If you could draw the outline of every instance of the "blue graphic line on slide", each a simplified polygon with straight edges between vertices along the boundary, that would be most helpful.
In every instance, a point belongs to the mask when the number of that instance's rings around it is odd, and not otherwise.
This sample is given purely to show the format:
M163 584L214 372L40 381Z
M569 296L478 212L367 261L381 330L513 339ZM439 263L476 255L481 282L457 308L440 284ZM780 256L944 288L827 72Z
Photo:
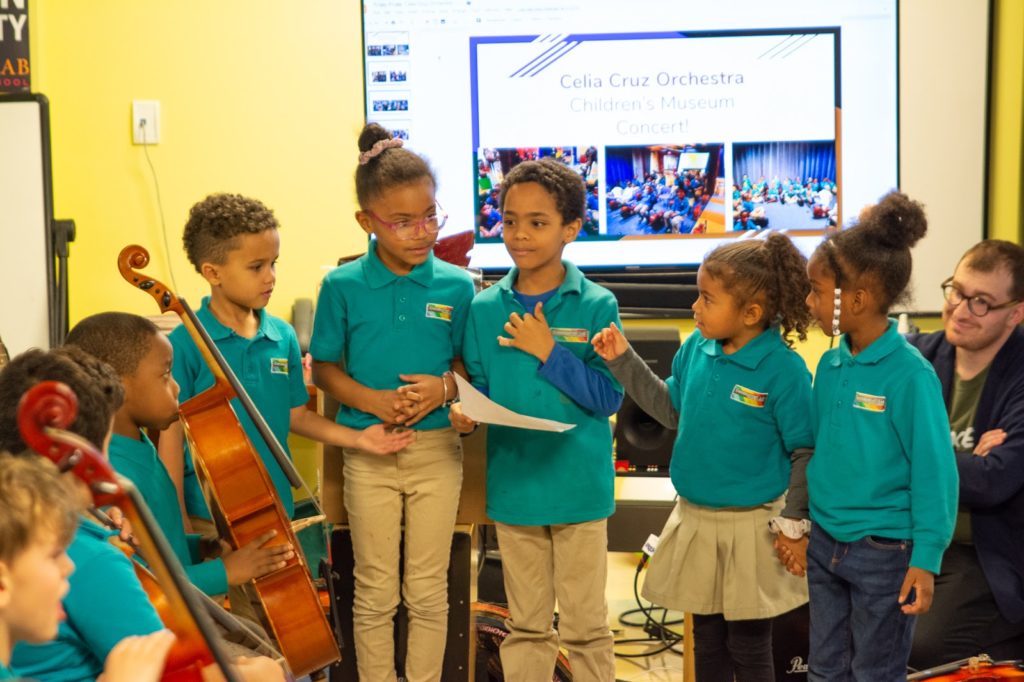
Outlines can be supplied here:
M508 76L512 78L519 76L524 78L529 74L525 73L552 55L557 52L565 46L565 35L549 35L539 36L532 42L538 44L550 45L527 63Z

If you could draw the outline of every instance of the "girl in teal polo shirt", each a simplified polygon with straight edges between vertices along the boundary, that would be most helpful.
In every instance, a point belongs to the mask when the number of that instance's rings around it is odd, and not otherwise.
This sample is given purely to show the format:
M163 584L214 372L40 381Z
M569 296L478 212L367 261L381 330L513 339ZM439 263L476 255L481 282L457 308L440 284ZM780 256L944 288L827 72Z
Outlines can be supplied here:
M680 498L662 533L644 584L643 595L654 603L693 614L695 667L700 682L737 679L746 682L773 681L771 618L807 602L806 581L788 573L773 551L775 528L799 537L806 508L804 470L813 442L810 413L811 383L805 363L791 347L790 333L804 339L811 319L803 300L809 290L803 257L785 236L771 232L766 239L737 241L713 250L698 271L699 296L693 307L697 333L691 334L675 356L670 379L663 383L631 348L616 326L603 330L593 344L640 406L666 426L679 429L670 465L671 478Z
M344 498L353 542L355 590L353 611L356 663L360 679L370 681L395 680L394 618L400 598L408 609L408 638L404 677L417 681L440 680L447 630L447 569L462 480L462 447L443 410L458 392L451 370L461 370L463 333L474 288L468 273L433 256L432 248L446 217L435 198L436 180L428 164L379 125L369 124L359 137L360 156L355 181L360 210L354 217L365 232L373 237L366 255L332 270L324 279L318 300L311 343L315 383L342 403L336 421L356 429L402 426L416 432L416 441L392 455L381 456L353 446L343 450ZM399 562L404 526L404 573L400 577Z
M905 680L915 615L927 611L943 553L953 534L958 494L958 476L940 384L931 364L896 332L896 321L886 317L891 306L902 298L911 274L910 248L927 232L922 205L895 191L861 214L858 225L830 236L816 250L807 267L813 289L806 302L824 330L840 341L820 359L814 381L815 452L807 469L812 529L806 557L811 610L809 681L847 679L883 682Z

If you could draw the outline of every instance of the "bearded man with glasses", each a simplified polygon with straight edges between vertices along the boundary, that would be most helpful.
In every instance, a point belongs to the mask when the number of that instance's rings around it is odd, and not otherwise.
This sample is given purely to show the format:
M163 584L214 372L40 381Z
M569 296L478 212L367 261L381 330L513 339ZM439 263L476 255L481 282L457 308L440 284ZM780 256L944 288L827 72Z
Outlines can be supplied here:
M1024 247L1003 240L984 240L966 251L951 277L941 284L945 300L942 315L945 331L915 335L908 338L933 365L939 377L947 407L960 480L960 506L953 541L945 553L940 574L935 579L934 603L930 612L918 617L910 663L920 669L986 652L995 659L1024 659L1024 328Z

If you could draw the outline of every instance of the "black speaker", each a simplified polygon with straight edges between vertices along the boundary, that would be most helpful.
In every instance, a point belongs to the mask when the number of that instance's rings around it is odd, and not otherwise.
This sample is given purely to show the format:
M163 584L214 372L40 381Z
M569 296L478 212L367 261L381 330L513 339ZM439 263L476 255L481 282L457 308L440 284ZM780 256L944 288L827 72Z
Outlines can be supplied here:
M617 415L615 429L617 469L620 473L659 473L666 475L677 431L663 426L639 407L633 399L627 394ZM679 331L674 327L625 327L624 333L631 346L644 360L656 375L664 380L670 376L672 361L680 346Z

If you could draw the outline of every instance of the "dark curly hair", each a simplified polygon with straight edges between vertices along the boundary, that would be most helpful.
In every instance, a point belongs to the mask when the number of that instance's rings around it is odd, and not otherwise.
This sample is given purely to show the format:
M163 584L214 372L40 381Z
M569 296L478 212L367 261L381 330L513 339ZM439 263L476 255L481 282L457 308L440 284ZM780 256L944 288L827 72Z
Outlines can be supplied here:
M412 183L428 178L436 189L437 183L436 177L430 166L424 158L412 151L403 147L392 147L384 150L356 168L355 179L357 198L361 208L365 210L373 199L388 188L400 185ZM379 141L393 139L392 133L378 123L369 123L363 129L358 139L359 152L367 152Z
M61 475L51 461L42 457L13 457L8 453L0 451L0 561L10 563L38 538L40 529L51 531L56 535L58 546L66 547L71 541L78 523L78 517L82 510L79 501L79 495L69 479Z
M554 199L564 224L578 219L582 221L586 213L586 187L581 176L566 165L549 157L536 161L525 161L515 166L505 175L501 184L500 205L503 214L508 191L517 184L532 182L539 183Z
M807 332L812 316L805 302L811 288L806 269L806 259L786 236L772 231L764 240L743 240L719 246L706 256L701 267L714 278L720 280L742 306L750 302L758 302L764 309L763 323L767 326L771 324L780 324L782 336L788 346L794 346L789 334L796 333L801 341L806 340Z
M909 298L908 286L912 270L910 248L924 236L927 230L927 222L922 204L911 199L903 193L894 191L886 195L876 204L865 209L854 226L831 234L816 248L811 260L823 263L835 279L837 288L860 281L872 289L882 312L887 312L895 304Z
M258 234L271 229L279 229L279 224L272 211L258 200L235 194L218 193L209 196L192 206L183 234L183 245L190 261L200 275L202 263L224 264L229 252L237 247L236 237L243 234Z
M18 405L21 398L30 388L43 381L53 380L63 382L77 395L79 413L69 429L100 448L108 433L113 415L123 404L124 392L120 379L112 367L73 345L49 351L31 349L14 358L0 374L0 449L17 455L28 449L21 437L17 422Z
M142 316L120 312L107 312L90 316L80 321L69 333L65 340L65 345L77 347L108 364L122 377L131 376L136 370L141 360L149 352L153 339L160 331L152 321Z
M964 264L971 269L983 273L991 273L1004 268L1012 278L1011 297L1015 300L1024 300L1024 247L1008 241L992 239L988 239L980 242L971 247L962 257L960 263Z

